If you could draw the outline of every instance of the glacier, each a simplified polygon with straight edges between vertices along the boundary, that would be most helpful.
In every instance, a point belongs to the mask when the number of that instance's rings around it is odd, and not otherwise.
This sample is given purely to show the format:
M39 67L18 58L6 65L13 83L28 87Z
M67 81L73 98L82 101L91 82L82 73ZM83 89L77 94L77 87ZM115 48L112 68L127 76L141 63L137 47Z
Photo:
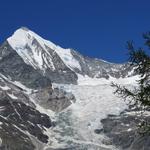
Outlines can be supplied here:
M126 79L120 78L119 80L111 79L113 80L99 79L94 79L87 77L80 77L79 82L78 80L78 85L71 85L53 84L53 87L58 87L63 89L74 94L76 98L76 102L71 105L66 109L59 113L54 115L56 120L57 124L50 133L50 138L53 137L46 146L45 150L48 150L49 148L58 149L63 149L86 150L120 150L113 145L105 145L104 142L108 142L110 139L103 134L96 134L94 131L97 129L102 129L102 125L100 121L105 118L110 114L119 115L123 111L128 108L127 103L113 94L114 90L111 86L111 81L116 82L121 85L126 86L131 85L131 84L136 86L139 76L135 76ZM130 126L129 129L130 131Z

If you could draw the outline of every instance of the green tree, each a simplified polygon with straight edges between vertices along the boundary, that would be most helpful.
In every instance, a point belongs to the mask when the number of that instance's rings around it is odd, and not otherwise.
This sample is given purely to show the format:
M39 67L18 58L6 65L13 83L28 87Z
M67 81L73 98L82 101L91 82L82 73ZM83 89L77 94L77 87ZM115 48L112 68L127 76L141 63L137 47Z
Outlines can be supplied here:
M131 105L137 108L136 109L140 111L142 116L142 114L146 111L149 111L150 109L150 57L143 48L141 48L135 49L133 42L127 42L127 48L129 51L129 61L131 65L134 69L134 73L139 75L139 80L137 81L138 85L138 87L131 88L123 86L117 85L119 84L112 83L112 86L115 87L115 92L113 92L126 100L128 99L129 101L129 105L133 104ZM142 133L150 133L150 121L145 119L143 120L141 120L140 129L139 131ZM145 44L147 49L150 49L150 32L144 34L143 37L145 41Z

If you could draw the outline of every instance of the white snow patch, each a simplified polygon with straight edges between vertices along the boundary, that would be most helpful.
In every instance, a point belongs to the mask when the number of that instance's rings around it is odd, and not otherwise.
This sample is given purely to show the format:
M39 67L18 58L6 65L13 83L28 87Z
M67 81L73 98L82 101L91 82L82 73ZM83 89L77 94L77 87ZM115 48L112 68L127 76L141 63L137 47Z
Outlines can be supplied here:
M78 75L78 85L89 85L93 86L107 84L111 84L112 82L120 84L124 84L122 85L127 84L127 85L132 84L137 84L137 80L139 79L139 76L135 76L124 78L114 78L110 76L109 79L101 78L92 78L88 76L87 75L83 76L79 74Z
M133 130L131 129L130 127L127 131L129 132Z
M32 89L28 88L24 85L18 81L15 81L11 83L13 83L13 84L19 87L24 90L24 91L26 94L30 94L32 91Z
M81 70L81 67L79 63L73 56L71 53L71 50L70 49L66 49L62 48L61 47L56 45L53 43L49 41L44 39L35 33L31 31L29 31L30 34L37 38L40 44L45 50L45 45L46 45L52 49L56 51L56 52L67 66L71 68L79 68L77 69Z
M13 99L19 99L13 94L7 93L8 96Z
M7 86L0 86L1 89L5 91L9 90L10 88Z
M81 72L81 67L79 63L73 56L71 53L71 50L69 49L65 49L58 47L60 48L56 48L55 50L59 56L60 56L63 61L70 69L73 69L78 68Z
M5 106L0 106L0 111L1 111L5 110Z

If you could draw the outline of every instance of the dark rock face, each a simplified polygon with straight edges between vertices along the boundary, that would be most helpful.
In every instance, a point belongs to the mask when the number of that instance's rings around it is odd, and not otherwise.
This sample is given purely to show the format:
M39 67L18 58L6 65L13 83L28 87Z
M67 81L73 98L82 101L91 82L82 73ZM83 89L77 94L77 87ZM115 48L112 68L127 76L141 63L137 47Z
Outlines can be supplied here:
M40 106L42 106L47 109L50 109L55 112L59 112L66 108L72 104L72 102L75 102L75 96L70 93L65 92L64 90L56 88L54 89L50 88L52 87L49 87L42 89L32 94L32 96Z
M110 76L116 78L120 78L120 77L124 78L125 77L132 76L133 74L132 72L130 75L130 72L134 69L128 63L122 64L117 64L111 63L98 59L86 57L83 56L79 53L73 50L72 49L72 54L79 62L82 70L81 71L77 69L74 71L83 75L88 75L89 77L104 78L108 79Z
M37 110L36 109L35 105L31 102L28 96L23 91L23 90L7 81L1 77L0 80L0 138L1 140L0 149L5 150L33 150L37 147L33 144L31 136L32 137L34 137L37 141L38 142L47 143L48 141L48 136L44 134L45 127L46 128L50 128L52 125L50 118L46 114L42 114Z
M150 150L150 137L149 135L145 135L143 136L138 133L137 126L140 121L142 118L142 117L137 115L136 113L131 115L127 115L126 113L123 113L119 116L110 115L105 119L104 119L101 121L103 125L103 130L102 132L106 134L110 139L110 141L121 149L126 150ZM150 117L146 116L148 117L145 116L146 119L150 119Z
M34 90L35 89L31 89L32 93L28 94L26 94L28 89L21 87L12 80L7 78L1 74L0 75L0 141L2 141L2 143L0 143L0 148L6 150L32 150L37 149L42 150L44 145L45 144L49 141L49 137L44 133L48 132L45 130L55 125L46 114L43 114L38 111L35 104L36 101L42 107L46 109L50 109L56 112L58 112L64 109L70 105L74 102L75 102L75 97L70 93L68 93L62 90L57 88L53 89L50 84L49 86ZM29 98L33 98L33 94L35 102L34 102ZM40 147L39 149L39 145L43 145ZM16 143L18 144L13 144Z
M77 76L74 71L73 71L66 66L56 52L48 47L46 47L46 48L49 53L46 53L40 45L35 39L33 42L33 46L34 44L37 48L37 50L41 49L40 50L42 54L40 54L44 57L43 60L43 62L45 62L44 59L44 58L48 60L45 61L48 62L49 66L47 66L47 63L44 63L43 69L46 68L45 69L44 73L40 68L35 68L32 66L24 62L24 61L18 54L9 44L7 41L0 47L0 72L7 76L10 76L13 80L20 81L25 85L31 88L44 87L50 86L51 82L69 84L77 84ZM54 70L50 67L51 63L48 59L49 57L51 58L52 56L52 61L54 65L55 69ZM31 56L33 55L32 51L28 45L27 44L25 48L29 51L28 52Z
M51 81L47 77L43 77L43 75L39 73L39 71L34 69L34 68L29 65L27 65L17 53L9 46L8 42L5 42L0 48L0 73L1 73L8 77L12 77L10 78L15 81L20 81L20 82L28 87L33 88L44 87L49 86L51 85Z
M77 84L77 80L78 78L75 72L73 71L64 64L64 63L55 51L50 48L46 46L47 51L48 51L50 56L52 57L52 61L54 65L55 69L56 70L52 70L52 69L48 67L45 72L45 76L47 76L52 82L64 84Z
M2 141L0 148L2 150L20 150L18 149L23 150L34 150L35 148L35 147L32 143L31 139L25 134L18 129L12 124L8 121L4 119L1 117L0 116L0 121L4 123L1 126L0 133L0 137Z

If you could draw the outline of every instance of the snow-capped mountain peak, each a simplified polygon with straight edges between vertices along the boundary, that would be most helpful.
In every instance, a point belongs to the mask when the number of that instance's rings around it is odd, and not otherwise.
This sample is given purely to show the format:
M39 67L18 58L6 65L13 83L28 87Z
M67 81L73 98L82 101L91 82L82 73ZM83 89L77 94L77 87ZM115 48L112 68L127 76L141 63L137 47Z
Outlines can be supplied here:
M46 40L34 32L30 30L27 28L23 27L15 31L13 35L7 39L7 42L10 47L19 55L26 64L31 66L36 70L43 74L47 77L53 82L58 83L73 83L77 84L80 76L78 75L87 76L91 78L104 78L108 79L110 77L118 78L123 77L128 77L130 71L131 73L132 69L128 64L116 64L110 63L100 59L86 57L75 51L71 49L65 49L61 47L56 45L50 41Z
M65 49L60 47L49 41L44 39L32 31L28 29L23 27L15 31L13 35L7 39L8 42L11 46L23 59L26 63L32 65L35 69L39 69L44 70L48 68L55 70L55 66L52 60L52 56L50 52L50 50L51 50L57 53L58 55L62 60L65 64L67 66L71 69L73 70L73 68L77 68L81 70L80 64L78 62L72 55L70 51L70 49Z

